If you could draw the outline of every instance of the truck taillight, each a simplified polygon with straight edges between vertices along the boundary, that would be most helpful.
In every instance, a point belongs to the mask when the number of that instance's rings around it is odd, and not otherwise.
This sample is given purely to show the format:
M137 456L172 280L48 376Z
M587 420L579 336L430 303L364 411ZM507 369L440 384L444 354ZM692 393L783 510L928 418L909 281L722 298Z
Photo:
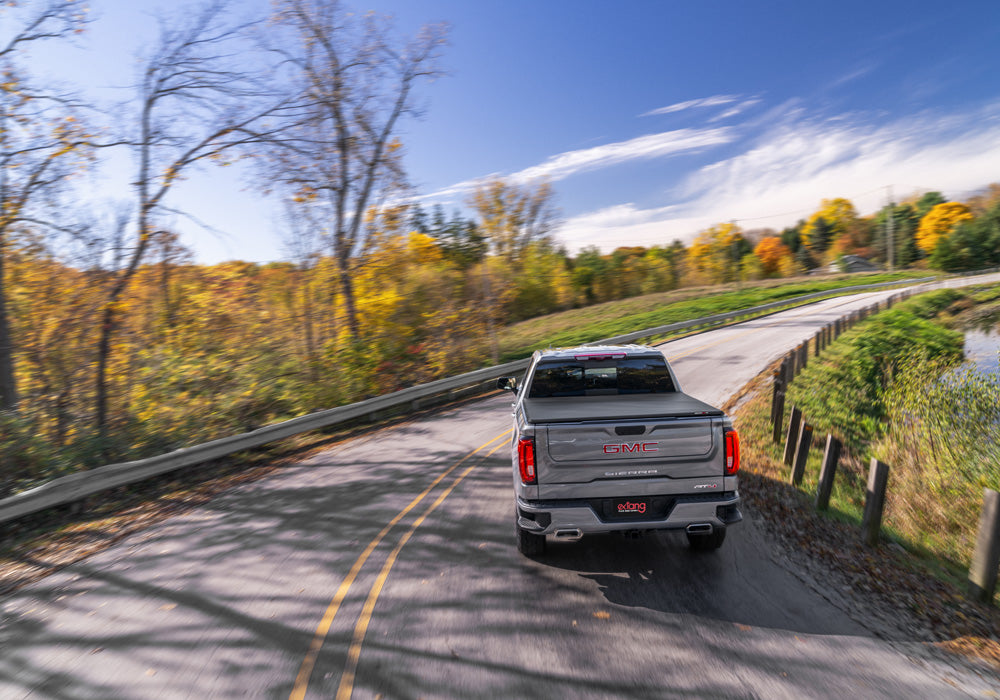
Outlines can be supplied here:
M525 484L532 484L536 483L535 457L535 446L533 438L521 438L518 443L518 461L521 481Z
M740 446L738 433L733 430L729 430L724 433L725 461L725 475L735 475L738 471L740 467Z

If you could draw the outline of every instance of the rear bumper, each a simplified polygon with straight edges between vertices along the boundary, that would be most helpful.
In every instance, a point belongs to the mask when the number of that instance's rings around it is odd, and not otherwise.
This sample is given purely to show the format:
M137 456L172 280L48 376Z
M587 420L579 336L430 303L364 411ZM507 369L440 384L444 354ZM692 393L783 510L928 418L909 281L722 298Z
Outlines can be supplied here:
M602 502L609 499L528 501L518 497L516 503L519 528L537 534L563 536L567 533L592 534L618 531L686 529L690 527L692 532L703 532L724 528L742 521L742 514L738 507L741 500L738 491L714 494L670 497L671 501L657 517L646 518L641 516L608 517L601 514L607 511Z

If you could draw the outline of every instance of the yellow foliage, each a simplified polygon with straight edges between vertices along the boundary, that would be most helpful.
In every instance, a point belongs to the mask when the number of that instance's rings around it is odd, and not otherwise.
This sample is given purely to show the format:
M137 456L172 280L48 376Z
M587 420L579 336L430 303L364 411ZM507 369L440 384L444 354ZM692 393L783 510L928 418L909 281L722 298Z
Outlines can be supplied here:
M852 203L844 198L836 198L832 199L823 199L819 210L810 216L801 233L803 243L808 246L814 245L818 220L822 218L830 228L832 233L829 244L847 233L852 222L857 219L857 213Z
M699 233L688 249L688 259L691 267L706 277L709 282L725 282L733 276L738 265L738 261L734 259L735 245L742 235L742 230L734 223L722 223L711 227Z
M949 234L959 222L974 219L973 215L966 205L956 202L946 202L935 206L924 216L919 225L916 235L917 245L928 254L934 251L940 239Z

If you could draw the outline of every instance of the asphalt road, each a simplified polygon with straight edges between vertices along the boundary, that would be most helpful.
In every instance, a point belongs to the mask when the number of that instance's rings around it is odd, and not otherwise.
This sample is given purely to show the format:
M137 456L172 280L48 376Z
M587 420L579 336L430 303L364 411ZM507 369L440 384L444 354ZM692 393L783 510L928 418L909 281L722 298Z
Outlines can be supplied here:
M263 480L232 490L207 506L168 520L0 601L0 698L371 698L693 698L996 697L1000 679L944 664L907 638L878 638L809 572L797 570L774 548L751 517L733 530L718 553L691 553L681 535L660 532L634 541L612 536L551 543L546 556L530 561L515 551L508 453L510 396L497 395L354 438ZM828 301L663 345L686 392L720 404L768 364L836 317L888 295L879 293Z

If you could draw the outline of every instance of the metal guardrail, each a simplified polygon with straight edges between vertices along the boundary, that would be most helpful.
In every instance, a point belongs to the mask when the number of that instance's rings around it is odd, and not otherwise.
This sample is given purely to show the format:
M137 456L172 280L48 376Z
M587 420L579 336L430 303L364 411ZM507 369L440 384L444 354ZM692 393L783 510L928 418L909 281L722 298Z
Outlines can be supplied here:
M363 401L318 412L260 428L250 432L176 450L165 455L108 465L58 478L34 488L0 500L0 523L53 507L77 501L93 494L257 447L298 434L370 417L373 421L378 414L402 407L416 410L443 396L452 397L479 392L500 377L524 371L530 360L524 359L412 387ZM657 327L593 342L587 345L630 343L646 338L718 326L743 318L764 316L782 309L823 298L849 293L923 283L934 278L855 286L805 295L750 308Z

